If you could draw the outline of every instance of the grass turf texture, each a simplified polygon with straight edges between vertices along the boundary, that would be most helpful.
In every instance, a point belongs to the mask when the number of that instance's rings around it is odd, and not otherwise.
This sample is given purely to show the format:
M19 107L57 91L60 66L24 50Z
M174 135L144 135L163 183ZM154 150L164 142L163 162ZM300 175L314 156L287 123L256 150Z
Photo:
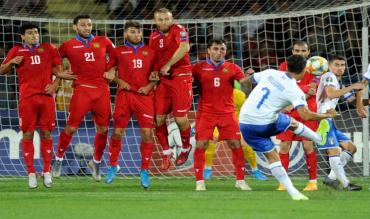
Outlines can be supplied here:
M299 219L312 218L344 218L348 219L363 218L370 218L370 178L353 178L353 182L364 186L363 191L355 192L336 191L325 187L319 180L319 192L304 192L311 199L307 201L292 201L286 192L275 191L278 185L277 181L272 178L265 182L258 181L248 178L247 180L254 191L241 191L234 188L235 179L229 178L213 179L206 182L208 190L203 192L194 192L195 182L190 178L153 178L150 190L144 191L139 185L139 179L127 179L117 178L113 184L107 185L102 182L98 183L87 177L66 177L59 179L55 179L53 188L45 189L40 178L38 188L33 190L27 189L27 178L0 178L0 218L4 219L11 218L69 218L159 218L163 219L170 218L251 218L256 219L261 218L265 219L274 218L295 218ZM302 178L294 178L294 182L297 188L302 189L307 181Z

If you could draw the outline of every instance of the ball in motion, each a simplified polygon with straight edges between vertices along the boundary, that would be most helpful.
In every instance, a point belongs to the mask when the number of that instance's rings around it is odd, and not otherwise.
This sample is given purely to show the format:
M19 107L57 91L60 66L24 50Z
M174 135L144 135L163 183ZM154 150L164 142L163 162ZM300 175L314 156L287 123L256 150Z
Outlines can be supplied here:
M314 75L319 76L326 73L328 70L328 61L324 58L320 56L313 56L307 60L306 68L306 72L307 71Z

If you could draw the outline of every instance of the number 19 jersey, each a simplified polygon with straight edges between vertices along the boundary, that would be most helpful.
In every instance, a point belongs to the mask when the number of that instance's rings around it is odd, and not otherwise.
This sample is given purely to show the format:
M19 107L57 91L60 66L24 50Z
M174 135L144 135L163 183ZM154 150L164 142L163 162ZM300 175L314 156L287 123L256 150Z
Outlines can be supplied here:
M252 79L254 82L258 84L253 90L242 107L239 118L239 122L244 124L265 125L273 123L276 121L281 110L287 106L292 104L295 109L303 106L307 106L306 99L303 91L299 88L295 79L290 77L288 74L277 70L268 69L259 73L253 74Z

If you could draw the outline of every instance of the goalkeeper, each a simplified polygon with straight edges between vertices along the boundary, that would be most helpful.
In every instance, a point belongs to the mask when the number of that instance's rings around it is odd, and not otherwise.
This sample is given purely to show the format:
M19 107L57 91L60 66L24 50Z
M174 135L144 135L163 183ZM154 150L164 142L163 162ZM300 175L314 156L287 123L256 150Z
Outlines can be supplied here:
M244 157L251 167L253 176L258 180L267 180L267 177L258 169L256 159L256 154L250 146L244 141L243 137L241 137L241 141ZM204 179L209 179L212 175L212 168L216 147L216 142L218 141L218 137L219 133L216 127L213 134L214 138L214 141L209 141L209 143L205 153L206 154L204 175ZM236 82L233 94L234 105L237 118L239 118L239 113L241 108L243 104L246 99L245 93L239 89L240 85Z

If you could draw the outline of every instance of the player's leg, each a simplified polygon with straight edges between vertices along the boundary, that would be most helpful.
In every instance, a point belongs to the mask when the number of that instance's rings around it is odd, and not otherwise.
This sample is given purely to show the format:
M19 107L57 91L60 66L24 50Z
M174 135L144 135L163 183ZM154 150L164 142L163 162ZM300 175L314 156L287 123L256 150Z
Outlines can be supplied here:
M117 116L113 116L114 120L114 129L112 135L110 139L109 150L109 159L110 167L108 168L107 175L105 181L105 182L109 184L112 183L116 176L116 174L119 170L120 168L118 164L119 156L122 146L121 140L125 132L125 128L118 128L121 127L126 127L123 125L117 125L119 124Z
M290 130L286 130L286 131L276 136L277 139L281 141L280 146L279 154L281 162L286 171L288 172L289 166L290 157L289 159L289 153L294 136L294 133Z
M248 145L243 138L242 136L241 138L241 145L243 152L244 157L246 161L250 164L252 171L253 176L258 180L262 180L263 181L269 179L258 169L257 162L257 158L256 154L251 146Z
M303 148L306 157L306 161L307 169L309 176L309 181L303 191L316 191L317 189L317 155L315 150L314 145L312 141L302 140Z
M52 168L52 173L53 177L59 177L61 174L61 170L63 158L66 151L72 139L73 134L75 133L86 113L90 111L91 107L90 88L80 87L75 88L70 103L68 120L65 129L61 131L59 136L58 143L57 151L55 157L55 161Z
M34 189L32 188L37 188L36 170L34 166L34 146L33 141L34 131L36 127L37 121L37 102L34 101L35 96L33 97L26 98L19 102L19 124L22 131L22 152L23 156L27 169L28 178L28 182L29 188Z
M176 165L180 165L184 164L187 160L192 148L190 141L191 126L187 116L187 114L191 107L192 101L192 79L186 79L182 77L175 77L172 81L172 83L169 90L173 106L173 116L175 117L175 121L179 128L180 134L182 141L182 147L181 152L177 158Z
M215 155L216 149L216 145L218 141L218 139L219 133L217 128L216 127L213 133L213 140L210 140L208 144L207 148L205 152L205 164L204 175L204 179L208 179L212 176L212 172L213 160Z
M155 111L156 117L155 115L156 127L156 135L160 144L162 148L162 160L161 169L164 170L168 170L171 164L171 160L170 160L173 154L172 153L169 146L168 137L168 131L166 122L167 114L170 112L171 108L171 103L167 93L167 86L162 82L161 81L158 85L157 89L155 91L154 104L155 102Z
M43 96L41 105L39 113L38 125L40 129L41 145L41 153L43 161L43 176L44 186L48 188L52 186L51 167L53 144L51 133L54 128L55 120L55 103L53 98L48 96Z
M293 131L293 133L299 136L310 139L311 140L317 144L322 145L326 140L327 135L330 129L330 126L328 120L326 119L321 120L318 128L316 132L306 126L300 122L292 118L292 121L289 127L289 129Z
M94 98L91 109L96 127L96 132L94 140L94 154L93 159L89 162L89 166L91 169L93 174L93 178L97 181L101 181L100 166L105 148L106 148L108 132L108 128L110 120L111 111L110 104L110 97L109 90L102 89Z

